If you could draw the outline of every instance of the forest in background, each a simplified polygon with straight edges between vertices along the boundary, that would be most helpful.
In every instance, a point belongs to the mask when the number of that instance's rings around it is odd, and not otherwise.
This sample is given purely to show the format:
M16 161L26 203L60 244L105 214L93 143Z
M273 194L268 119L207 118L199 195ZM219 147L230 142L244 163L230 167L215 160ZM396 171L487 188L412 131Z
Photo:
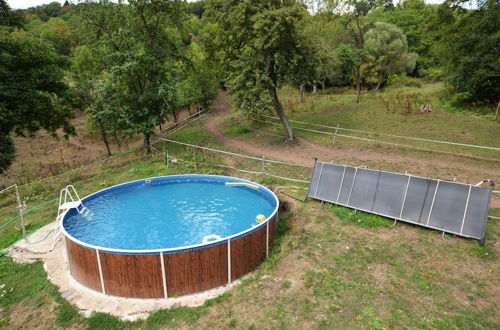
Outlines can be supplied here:
M500 4L492 0L475 2L447 1L440 5L428 5L419 0L408 0L395 4L386 0L304 1L211 0L186 3L179 0L129 0L128 4L105 1L61 5L57 2L24 10L12 11L4 0L0 0L0 173L9 167L16 155L12 135L28 136L43 128L54 134L60 129L67 135L76 133L70 123L76 107L86 113L88 129L100 136L107 146L109 135L121 139L141 134L148 151L154 129L170 117L175 120L179 109L205 107L217 96L219 88L229 89L233 104L250 118L272 111L279 116L290 141L294 137L278 95L279 88L289 85L313 94L319 89L335 86L354 88L357 92L356 102L363 102L361 90L379 90L392 85L418 86L422 80L445 81L449 91L444 96L450 103L468 107L472 112L478 107L490 107L493 114L497 108L500 86Z

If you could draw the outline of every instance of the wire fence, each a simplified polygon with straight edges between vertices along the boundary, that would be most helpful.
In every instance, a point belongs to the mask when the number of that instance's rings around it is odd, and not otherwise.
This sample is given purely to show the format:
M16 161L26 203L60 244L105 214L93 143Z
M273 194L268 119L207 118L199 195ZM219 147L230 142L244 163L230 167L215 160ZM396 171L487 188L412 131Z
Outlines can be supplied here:
M494 158L486 158L482 156L447 150L418 146L410 144L352 135L344 134L341 131L375 136L380 136L407 141L413 141L417 142L456 148L462 148L480 151L488 151L500 155L500 147L478 145L455 142L399 135L360 130L340 127L340 124L333 126L311 123L289 119L289 122L328 130L328 131L317 129L306 128L295 125L291 128L301 131L331 136L333 145L338 137L373 143L389 145L402 148L406 148L423 151L437 153L447 154L465 157L481 159L491 161L500 162L500 157ZM267 124L277 126L281 126L281 124L267 120L255 119L256 121ZM263 117L279 121L278 117L263 115Z
M500 148L495 147L478 145L459 143L455 142L438 140L422 138L405 136L389 134L377 132L361 130L352 129L344 128L340 127L340 124L337 124L337 126L333 126L311 123L295 120L289 119L290 122L325 128L331 129L337 131L345 131L363 133L367 134L398 138L419 141L431 142L435 143L466 147L491 150L500 151ZM277 120L280 118L271 116L263 115L265 117L271 118Z
M288 176L280 175L278 169L270 167L274 164L277 165L282 165L288 167L300 168L301 170L308 169L302 172L300 177L309 176L312 166L307 166L300 164L293 163L270 159L263 157L259 157L232 152L208 147L186 143L169 139L162 138L159 140L169 143L185 147L187 147L199 150L207 151L221 155L236 157L256 162L251 167L260 169L258 170L251 170L239 168L238 167L225 164L218 164L211 162L201 161L195 162L204 165L208 165L216 167L225 168L247 173L266 176L288 181L304 183L310 182L305 178L290 177ZM277 171L278 173L273 173L273 169ZM247 169L250 164L245 164ZM184 159L179 159L182 161L189 161Z
M55 193L68 184L73 184L77 182L84 184L92 180L100 183L102 187L118 184L126 175L135 173L134 167L138 160L137 155L132 154L140 148L136 148L90 164L19 186L15 185L10 186L0 191L0 248L11 245L22 237L21 218L24 217L28 238L30 233L47 223L54 220L57 212L57 197ZM271 183L293 182L304 186L298 188L304 188L308 184L312 169L312 160L310 166L239 153L206 146L177 141L167 138L176 133L190 123L203 117L211 111L206 110L190 115L178 123L161 129L162 134L152 141L157 158L162 162L164 157L166 167L175 166L177 162L190 165L189 171L197 171L201 165L204 170L212 168L230 172L235 171L259 177L264 184ZM314 133L325 134L333 137L345 135L339 134L340 128L325 125L311 124L331 129L339 129L335 132L327 132L319 130L300 128ZM117 175L116 171L121 168L127 168ZM99 171L89 171L93 167L99 167ZM500 219L500 217L489 215L491 219ZM278 181L266 182L270 177ZM159 150L161 144L163 142L163 151ZM150 159L142 154L145 160ZM114 181L108 178L115 176ZM15 189L19 190L16 197ZM499 194L500 190L493 193Z

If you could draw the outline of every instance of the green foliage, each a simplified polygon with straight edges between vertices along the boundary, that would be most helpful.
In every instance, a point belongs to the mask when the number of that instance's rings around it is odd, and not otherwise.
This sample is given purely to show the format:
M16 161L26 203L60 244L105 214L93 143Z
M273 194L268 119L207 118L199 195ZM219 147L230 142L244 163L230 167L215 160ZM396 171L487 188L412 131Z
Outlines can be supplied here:
M333 84L339 86L351 85L353 83L356 70L356 68L360 66L360 59L356 52L350 45L346 44L340 44L337 48L335 52L335 63L333 67L335 68L335 74L332 80Z
M414 87L419 88L423 87L423 84L421 79L411 77L404 75L399 75L393 74L388 77L388 85L395 87Z
M408 51L418 55L414 75L429 77L427 70L438 66L438 60L431 52L432 45L434 41L432 35L428 30L428 25L429 17L435 14L437 5L426 4L424 0L407 0L399 3L394 7L384 8L380 7L369 14L368 19L372 22L386 22L397 26L402 30L408 42Z
M21 28L25 23L24 18L19 14L11 10L11 9L7 3L6 0L0 0L0 26L14 27Z
M365 35L370 27L370 25L367 21L366 16L377 7L391 5L392 3L387 0L347 0L339 3L336 1L330 0L332 1L327 1L329 8L334 11L338 9L338 7L345 12L344 21L345 26L350 36L352 48L355 52L357 60L352 62L355 66L355 71L354 80L356 84L357 94L356 99L356 103L359 103L360 99L360 90L364 71L363 66L367 60L368 55L365 49Z
M390 74L406 73L410 73L414 70L416 61L416 54L408 53L408 46L406 38L401 30L395 26L387 23L377 22L365 35L365 46L369 55L369 60L365 65L365 71L373 71L372 77L365 73L365 80L378 88L385 83Z
M178 0L163 0L150 3L143 1L129 1L129 5L115 4L108 1L102 1L98 3L85 3L82 13L85 28L92 28L93 41L99 48L101 57L105 59L106 65L94 85L97 85L94 112L101 121L111 112L122 132L127 135L143 134L147 151L151 150L150 141L155 126L161 124L165 119L166 115L173 112L177 104L177 87L179 72L179 62L183 59L180 53L180 45L176 28L182 20L182 2Z
M206 5L206 1L204 0L197 0L199 1L188 2L187 5L187 9L188 13L195 15L199 18L202 18L203 14L204 14Z
M28 31L26 35L38 38L51 45L54 50L59 54L69 56L75 43L74 37L67 22L58 17L56 18L51 18L46 22L39 20L32 20L27 27Z
M308 15L304 18L304 22L301 25L301 33L308 44L309 53L307 57L308 64L304 68L304 76L300 81L290 82L297 86L303 84L311 86L319 83L323 86L326 84L336 84L343 78L338 78L338 73L336 51L340 44L348 42L345 28L339 19L333 19L329 14L322 11L314 16Z
M306 12L296 0L262 2L254 0L238 1L212 0L207 7L207 14L218 27L218 31L216 36L221 54L223 66L227 76L226 83L232 95L232 102L251 117L270 110L274 109L281 119L286 131L289 140L293 140L293 135L277 95L276 89L285 81L297 81L302 77L309 63L307 55L311 52L302 41L298 28Z
M193 40L187 49L187 56L189 61L185 63L182 72L184 72L185 77L178 84L179 99L177 104L180 106L189 106L194 103L198 103L207 108L210 103L218 95L217 67L212 65L208 65L207 60L207 55L204 48L200 44Z
M61 6L60 2L53 1L53 2L30 8L24 11L26 14L35 15L39 17L42 21L47 21L53 17L58 17L66 13L71 10L72 10L72 6Z
M468 93L468 96L463 100L487 103L491 102L497 104L500 93L500 58L498 50L495 45L500 44L500 2L492 0L478 3L478 10L469 10L455 9L446 3L441 6L437 18L438 37L442 40L434 47L444 65L446 77L455 93Z
M13 141L10 136L6 135L0 135L0 173L6 170L14 160L16 155L15 147Z
M1 153L0 174L7 169L14 157L14 149L10 134L14 133L22 136L31 135L41 129L45 129L56 136L56 129L63 128L64 135L74 134L74 129L70 123L73 113L63 101L68 88L64 80L64 73L63 68L66 64L65 59L57 54L48 46L42 42L29 38L15 39L8 35L0 35L0 131L2 155Z

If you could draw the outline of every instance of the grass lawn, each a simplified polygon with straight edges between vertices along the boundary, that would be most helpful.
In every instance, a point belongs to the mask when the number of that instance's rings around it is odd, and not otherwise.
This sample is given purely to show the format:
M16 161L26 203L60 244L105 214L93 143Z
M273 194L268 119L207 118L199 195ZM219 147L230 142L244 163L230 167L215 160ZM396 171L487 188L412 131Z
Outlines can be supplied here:
M280 96L285 108L291 119L334 127L338 124L343 128L414 137L496 147L500 147L500 121L493 121L493 115L482 115L459 108L455 108L446 103L442 97L445 93L445 88L442 83L426 83L421 88L411 87L389 88L383 92L373 93L366 93L362 95L360 104L355 103L355 94L351 89L333 90L326 90L315 96L307 96L304 103L298 102L298 91L293 89L291 94L288 87L284 88L280 91ZM412 146L485 158L500 158L500 151L480 150L463 147L385 137L340 131L343 134L412 145ZM336 142L341 145L357 145L375 147L373 143L338 137ZM405 112L405 105L399 102L407 95L416 95L411 113ZM326 140L331 144L331 137L325 137L317 134L296 130L296 135ZM433 105L434 112L422 115L417 108L422 101ZM237 135L248 133L249 129L231 126L227 128L230 134ZM292 126L328 131L333 133L333 129L313 127L292 122ZM389 147L391 152L396 151Z
M61 297L56 287L48 282L41 263L17 265L7 256L0 256L0 327L8 329L29 328L120 329L193 328L237 328L241 329L280 328L370 328L471 329L500 328L498 273L500 269L499 221L489 221L485 247L480 247L477 241L446 235L442 238L439 232L401 223L393 227L391 220L341 207L322 204L313 200L303 203L279 194L280 198L289 204L291 211L280 215L277 241L267 261L239 286L197 308L178 308L157 311L144 320L133 322L123 322L109 315L98 313L86 318ZM82 196L117 183L146 177L182 173L207 173L233 175L254 180L274 187L290 184L273 178L240 173L230 169L212 166L216 164L259 170L258 162L214 155L208 152L196 152L177 146L159 143L155 147L162 152L165 147L171 157L180 159L177 166L166 168L163 153L148 156L139 151L54 179L21 187L22 196L29 196L28 208L58 196L59 189L71 182ZM204 132L202 118L181 130L175 140L227 149ZM56 206L54 201L26 215L32 230L54 219ZM336 124L337 119L328 117L326 112L341 113L330 106L312 115L294 109L293 117L304 120ZM0 246L5 247L20 237L18 221L0 231ZM12 195L0 200L2 219L16 215ZM254 133L243 128L234 128L232 133L242 139L254 139ZM474 143L486 143L486 135L474 130ZM462 115L467 122L470 114L438 113L449 117L440 124ZM303 198L304 190L286 187L285 192ZM278 174L298 175L293 169L278 168ZM359 128L374 130L379 126L368 122ZM421 115L410 115L409 119L419 124ZM479 121L487 127L490 120L480 116ZM432 136L442 138L447 128ZM497 136L489 143L499 145ZM430 132L438 130L441 125L436 125ZM453 127L467 124L450 123Z

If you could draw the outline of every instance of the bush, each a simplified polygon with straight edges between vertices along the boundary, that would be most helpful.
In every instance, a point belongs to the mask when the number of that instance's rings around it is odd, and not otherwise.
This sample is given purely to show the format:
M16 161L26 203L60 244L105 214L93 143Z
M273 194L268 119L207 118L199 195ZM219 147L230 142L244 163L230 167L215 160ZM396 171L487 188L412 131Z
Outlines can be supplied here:
M421 79L409 77L405 75L391 75L388 80L388 84L391 86L398 87L413 87L420 88L423 86L422 83Z
M422 76L427 80L435 82L443 80L444 76L444 72L442 68L440 67L433 67L426 69L422 69L421 72Z

